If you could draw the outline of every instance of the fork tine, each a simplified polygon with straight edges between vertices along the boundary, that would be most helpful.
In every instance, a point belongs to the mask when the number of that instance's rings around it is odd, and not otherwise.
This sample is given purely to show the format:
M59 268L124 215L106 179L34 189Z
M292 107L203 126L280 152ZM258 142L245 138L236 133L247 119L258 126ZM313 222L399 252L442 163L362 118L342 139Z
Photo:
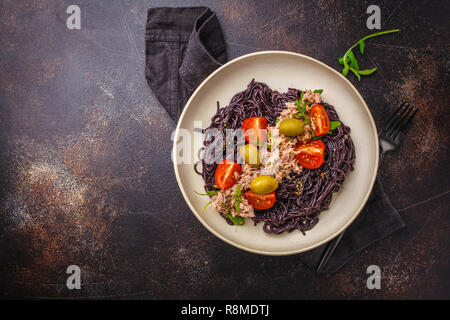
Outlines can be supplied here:
M398 132L395 134L394 139L396 139L399 133L404 131L408 126L411 122L413 118L414 118L418 111L418 109L412 108L411 111L413 110L415 111L411 114L399 125Z
M406 111L407 112L409 108L409 103L406 102L402 104L402 108L397 113L393 115L392 120L390 123L390 125L387 129L385 133L388 136L392 134L398 124L399 120L403 118Z
M406 103L407 102L403 102L392 114L388 121L382 130L381 134L382 133L385 134L388 132L396 118L398 112L403 108Z
M413 109L409 104L407 106L399 116L396 120L394 126L393 124L392 128L388 134L393 138L398 135L401 126L404 121L406 120Z

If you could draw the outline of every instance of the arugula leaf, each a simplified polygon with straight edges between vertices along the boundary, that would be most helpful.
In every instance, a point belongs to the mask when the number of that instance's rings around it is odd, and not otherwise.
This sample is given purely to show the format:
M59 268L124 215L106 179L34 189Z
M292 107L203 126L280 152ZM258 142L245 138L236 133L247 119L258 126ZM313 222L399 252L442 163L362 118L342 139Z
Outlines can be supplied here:
M361 55L362 55L364 54L365 44L364 40L360 40L359 42L359 46Z
M359 40L346 51L343 57L339 58L338 59L339 64L343 65L342 74L347 77L349 71L353 72L360 82L361 75L369 75L375 72L376 68L363 70L359 70L359 66L356 58L352 50L354 48L359 45L360 53L362 54L364 53L365 45L365 40L373 37L400 31L399 29L390 30L374 33L369 35Z
M331 134L331 132L342 124L340 121L330 121L330 129L328 133L326 134ZM313 131L312 133L311 131L311 140L320 140L324 135L319 136L315 136Z
M369 75L373 73L378 69L376 67L372 69L359 70L358 73L361 75Z
M238 216L234 216L230 213L228 213L225 215L233 224L237 225L241 225L244 224L244 219L242 217Z
M296 100L295 103L297 105L297 109L299 112L298 114L292 115L296 118L301 118L303 119L305 123L310 124L310 122L308 118L305 113L306 111L306 106L307 102L302 102L303 92L302 93L301 98L300 100Z
M235 200L235 207L236 213L238 213L240 209L240 203L242 200L242 192L241 194L242 185L238 185L233 195L233 200Z
M317 89L312 92L322 94L323 93L323 89Z
M349 54L350 63L353 68L357 70L359 70L359 66L355 56L354 57L353 51L350 51Z
M330 121L330 131L334 130L335 129L341 125L342 123L339 121Z
M353 69L355 68L350 67L349 69L354 73L358 80L359 82L361 78L358 72L358 70Z
M206 195L211 196L215 195L220 191L218 190L206 190L205 193L201 193L194 191L196 194L201 195Z
M349 69L349 68L348 64L344 63L344 69L342 70L342 74L345 76L347 76Z
M206 209L212 202L213 201L208 201L210 202L207 202L202 211L202 215Z
M211 196L215 195L220 192L220 188L215 184L214 186L213 184L213 188L217 189L215 190L205 190L205 193L201 193L197 192L194 190L195 193L199 195L206 195Z

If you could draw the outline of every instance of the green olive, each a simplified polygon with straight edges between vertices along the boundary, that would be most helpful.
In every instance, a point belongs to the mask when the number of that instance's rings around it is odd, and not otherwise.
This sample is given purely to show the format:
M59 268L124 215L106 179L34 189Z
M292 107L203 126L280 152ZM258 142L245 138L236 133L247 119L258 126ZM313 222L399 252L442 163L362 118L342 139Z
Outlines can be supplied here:
M303 133L305 129L304 127L305 125L303 121L299 119L291 118L289 118L282 121L279 126L279 132L285 135L286 136L291 136L289 137L297 136Z
M257 147L255 145L251 144L246 144L240 148L240 154L242 158L247 163L253 166L257 166L261 164L259 155L259 151Z
M254 192L258 194L266 194L275 191L278 187L278 182L274 177L267 175L262 175L253 179L250 185L250 189Z

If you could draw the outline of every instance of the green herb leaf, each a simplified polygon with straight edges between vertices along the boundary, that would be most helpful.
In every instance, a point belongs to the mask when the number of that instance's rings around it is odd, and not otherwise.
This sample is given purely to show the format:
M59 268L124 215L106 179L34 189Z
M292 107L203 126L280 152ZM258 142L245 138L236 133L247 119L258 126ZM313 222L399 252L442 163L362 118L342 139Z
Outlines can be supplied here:
M242 185L238 185L233 195L233 200L235 200L235 209L236 213L238 213L240 209L240 203L242 200L242 192L241 194Z
M342 123L339 121L330 121L330 131L334 130L335 129L341 125Z
M323 90L324 89L317 89L312 92L322 94Z
M353 45L345 52L344 56L338 59L339 64L343 65L342 75L347 76L349 69L358 79L360 82L360 75L369 75L375 72L376 68L359 71L359 66L357 61L352 50L354 48L359 45L360 53L363 54L365 49L365 40L373 37L400 31L399 29L395 29L391 30L383 31L371 34L361 39ZM349 63L351 66L350 68Z
M228 213L227 212L226 216L232 223L236 225L240 225L244 224L244 219L242 217L238 216L233 216L232 214Z
M342 74L345 76L347 76L349 70L349 66L348 65L344 63L344 69L342 70Z
M278 116L276 119L275 125L277 125L279 123L280 119Z
M365 54L364 53L365 46L365 42L362 40L360 40L359 43L359 47L361 55Z
M358 79L359 82L361 78L358 72L358 70L353 69L355 68L350 67L350 69L349 67L350 71L352 71Z
M361 75L369 75L373 73L378 69L376 67L372 69L359 70L358 73Z
M210 202L207 202L202 211L202 215L204 213L206 209L212 202L213 201L208 201Z
M349 56L351 66L356 70L359 70L359 66L355 56L354 55L352 49L351 51L350 49L348 57Z
M205 193L201 193L194 191L196 194L201 195L205 195L212 196L217 194L218 192L219 194L219 190L206 190Z

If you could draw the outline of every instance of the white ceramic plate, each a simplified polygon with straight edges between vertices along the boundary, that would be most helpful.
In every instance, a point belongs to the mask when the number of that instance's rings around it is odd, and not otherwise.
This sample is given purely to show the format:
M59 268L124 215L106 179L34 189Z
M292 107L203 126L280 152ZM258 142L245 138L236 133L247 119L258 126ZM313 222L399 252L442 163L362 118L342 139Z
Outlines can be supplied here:
M174 156L176 146L179 141L180 129L186 129L193 134L194 121L203 121L203 128L210 126L210 120L216 111L216 102L219 101L221 107L227 106L234 94L244 90L253 78L259 82L264 82L273 89L285 91L289 88L308 89L323 89L323 101L334 105L341 120L351 128L351 134L355 147L356 156L355 169L346 179L343 189L334 195L329 209L320 214L318 224L304 235L299 231L277 235L264 233L261 223L255 226L251 219L247 219L243 226L229 226L211 205L202 213L205 204L209 201L209 197L197 195L194 191L203 192L203 178L196 174L192 164L174 164L176 178L185 200L196 217L210 232L231 245L250 252L267 255L286 255L300 253L314 248L330 240L339 234L352 223L364 206L372 189L377 174L379 151L377 130L371 114L363 98L352 84L338 72L317 60L300 54L282 51L263 51L242 56L227 63L215 71L198 87L189 100L178 122L174 138ZM192 154L198 154L195 149Z

